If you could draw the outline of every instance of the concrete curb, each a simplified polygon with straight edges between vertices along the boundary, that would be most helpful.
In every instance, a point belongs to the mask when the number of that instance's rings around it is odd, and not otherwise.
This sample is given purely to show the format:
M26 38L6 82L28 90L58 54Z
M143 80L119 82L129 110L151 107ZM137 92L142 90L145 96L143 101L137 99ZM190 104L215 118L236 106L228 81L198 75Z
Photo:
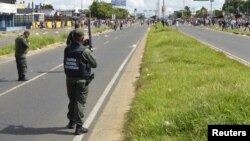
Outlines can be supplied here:
M107 104L104 108L102 112L89 137L88 140L93 141L122 141L124 137L122 132L126 114L129 110L133 99L135 96L135 88L134 84L139 76L140 76L140 68L144 51L144 50L146 43L146 38L148 34L148 32L147 32L140 41L138 46L123 73Z

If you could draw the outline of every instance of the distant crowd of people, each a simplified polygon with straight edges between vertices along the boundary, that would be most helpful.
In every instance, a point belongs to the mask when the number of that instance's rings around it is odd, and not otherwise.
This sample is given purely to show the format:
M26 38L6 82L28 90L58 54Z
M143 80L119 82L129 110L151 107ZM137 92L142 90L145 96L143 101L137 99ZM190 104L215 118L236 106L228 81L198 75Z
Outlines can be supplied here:
M197 26L202 25L204 26L209 25L213 25L213 26L217 25L223 30L230 28L233 29L239 29L243 28L245 32L246 30L250 31L250 20L245 19L241 18L235 19L237 18L230 18L226 19L222 18L214 19L210 20L212 19L195 18L191 18L193 19L187 19L186 22L192 25Z

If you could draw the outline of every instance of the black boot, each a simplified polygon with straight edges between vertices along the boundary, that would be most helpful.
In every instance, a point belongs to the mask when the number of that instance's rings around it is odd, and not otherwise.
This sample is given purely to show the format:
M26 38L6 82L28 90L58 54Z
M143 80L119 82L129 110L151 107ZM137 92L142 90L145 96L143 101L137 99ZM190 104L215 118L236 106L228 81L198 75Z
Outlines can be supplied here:
M70 129L74 129L76 124L72 121L70 121L66 127L66 128Z
M88 129L83 127L81 126L83 125L78 125L76 126L75 135L78 135L83 134L88 132Z
M22 77L23 76L19 74L18 77L18 81L21 81Z
M29 80L25 78L27 77L23 74L18 78L21 78L17 80L19 81L27 81Z

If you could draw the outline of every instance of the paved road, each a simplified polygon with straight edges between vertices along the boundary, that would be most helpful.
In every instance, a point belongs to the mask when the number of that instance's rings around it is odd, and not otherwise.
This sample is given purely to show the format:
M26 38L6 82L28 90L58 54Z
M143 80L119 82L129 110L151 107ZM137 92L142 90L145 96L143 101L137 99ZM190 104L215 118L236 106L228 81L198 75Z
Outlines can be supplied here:
M36 55L28 56L28 78L32 80L25 82L17 82L17 74L14 60L0 63L0 141L70 141L74 140L73 130L69 130L64 128L68 121L66 117L68 100L66 95L65 78L62 66L64 47L58 47L47 51L43 51ZM96 78L90 86L90 91L87 104L86 115L86 119L91 119L89 116L100 97L106 92L109 94L113 89L123 69L120 67L129 55L134 49L137 43L146 32L148 26L133 26L120 31L106 33L94 38L94 45L96 49L94 52L98 63L98 68L95 70ZM95 118L90 126L90 132L92 127L98 118ZM82 138L87 141L88 134ZM109 124L113 124L111 120ZM108 99L109 95L105 98Z
M204 42L215 47L219 49L227 52L231 54L248 62L250 62L250 37L248 37L237 35L221 32L211 30L203 28L199 28L190 26L182 26L178 29L185 33L194 37L199 40Z

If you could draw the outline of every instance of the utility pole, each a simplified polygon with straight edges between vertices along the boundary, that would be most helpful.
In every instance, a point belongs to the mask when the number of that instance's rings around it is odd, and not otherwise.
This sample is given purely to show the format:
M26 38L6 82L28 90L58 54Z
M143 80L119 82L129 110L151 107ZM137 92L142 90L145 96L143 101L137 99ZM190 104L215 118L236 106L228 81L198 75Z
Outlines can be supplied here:
M250 1L248 0L247 7L247 11L248 19L249 21L249 5Z
M211 10L210 8L211 11L210 16L210 21L211 19L210 24L211 26L212 24L213 15L212 4L214 0L210 0L211 6L210 4L211 8L210 6Z
M227 0L227 20L229 16L229 0Z
M156 10L158 10L154 12L157 12L155 14L156 18L158 16L159 19L160 15L160 0L157 0L157 4L156 7L157 5Z
M163 0L162 13L163 15L162 19L163 17L163 27L165 24L165 0Z
M83 0L81 0L81 9L83 9Z
M183 0L183 6L182 15L182 19L184 17L184 13L185 5L185 0Z

